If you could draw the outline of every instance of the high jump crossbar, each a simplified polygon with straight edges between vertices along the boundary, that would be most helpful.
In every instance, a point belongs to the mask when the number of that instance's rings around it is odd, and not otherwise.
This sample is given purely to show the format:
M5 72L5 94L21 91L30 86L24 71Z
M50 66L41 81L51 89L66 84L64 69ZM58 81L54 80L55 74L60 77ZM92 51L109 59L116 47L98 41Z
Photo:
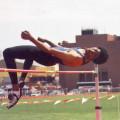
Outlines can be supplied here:
M65 74L72 74L85 73L96 73L94 70L90 71L54 71L50 70L52 71L48 71L34 70L30 70L16 69L10 69L4 68L0 68L0 72L17 72L30 73L52 73Z

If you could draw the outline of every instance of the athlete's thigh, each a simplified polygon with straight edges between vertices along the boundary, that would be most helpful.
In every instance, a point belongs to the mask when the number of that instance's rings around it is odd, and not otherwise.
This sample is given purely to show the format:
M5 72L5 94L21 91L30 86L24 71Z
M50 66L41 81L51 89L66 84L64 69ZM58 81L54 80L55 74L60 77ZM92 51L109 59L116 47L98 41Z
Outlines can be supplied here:
M20 45L22 46L18 46L7 48L7 51L11 58L12 57L18 59L34 59L34 52L35 54L38 50L38 48L34 46L28 45Z

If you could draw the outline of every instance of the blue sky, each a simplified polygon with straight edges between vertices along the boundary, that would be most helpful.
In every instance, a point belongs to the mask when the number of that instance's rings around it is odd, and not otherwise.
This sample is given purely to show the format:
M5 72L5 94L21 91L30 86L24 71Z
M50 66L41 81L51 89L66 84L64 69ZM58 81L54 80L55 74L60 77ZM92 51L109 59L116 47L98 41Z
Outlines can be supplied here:
M81 34L81 29L88 28L94 28L98 29L99 33L104 33L120 35L120 1L118 0L0 0L0 40L1 38L0 50L2 50L8 47L25 44L32 44L28 41L25 41L20 38L21 31L27 30L31 32L36 38L39 36L50 40L56 43L61 41L66 40L70 42L74 42L75 40L75 35L77 35Z

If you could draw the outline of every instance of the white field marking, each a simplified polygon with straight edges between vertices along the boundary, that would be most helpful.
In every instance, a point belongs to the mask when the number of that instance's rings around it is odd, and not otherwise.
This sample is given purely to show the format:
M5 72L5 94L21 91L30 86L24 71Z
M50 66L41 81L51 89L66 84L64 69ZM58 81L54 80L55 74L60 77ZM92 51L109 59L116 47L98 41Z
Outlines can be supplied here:
M50 103L48 102L52 102L52 100L43 100L43 102Z
M33 104L37 104L41 102L38 101L33 101Z
M7 105L7 102L4 102L0 104L2 105L0 106Z
M88 98L84 98L83 96L82 100L82 104L86 103L88 100Z
M58 100L54 102L54 105L56 105L62 102L62 100Z
M107 99L110 100L111 100L117 96L112 95L112 96Z

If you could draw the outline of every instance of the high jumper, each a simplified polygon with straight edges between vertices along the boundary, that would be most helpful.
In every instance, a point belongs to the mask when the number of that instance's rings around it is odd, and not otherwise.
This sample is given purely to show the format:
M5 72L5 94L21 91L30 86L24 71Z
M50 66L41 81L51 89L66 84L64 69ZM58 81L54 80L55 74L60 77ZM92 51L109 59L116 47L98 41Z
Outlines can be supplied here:
M21 31L21 38L24 40L28 40L34 44L32 45L23 45L6 48L3 52L4 59L6 64L6 67L9 69L17 69L15 59L23 59L24 61L23 70L25 70L30 69L34 61L42 65L49 66L60 64L67 66L76 67L84 65L92 61L95 64L101 64L105 63L108 59L109 56L107 51L105 48L101 47L94 47L88 48L74 47L70 48L57 45L48 40L39 37L36 39L37 38L33 37L31 33L27 31L23 31L22 33ZM21 73L21 75L19 79L18 80L17 73L15 72L9 72L10 80L11 78L12 88L12 92L10 93L8 93L8 99L9 101L7 107L9 109L13 107L18 101L22 95L22 89L25 83L24 83L27 73Z

